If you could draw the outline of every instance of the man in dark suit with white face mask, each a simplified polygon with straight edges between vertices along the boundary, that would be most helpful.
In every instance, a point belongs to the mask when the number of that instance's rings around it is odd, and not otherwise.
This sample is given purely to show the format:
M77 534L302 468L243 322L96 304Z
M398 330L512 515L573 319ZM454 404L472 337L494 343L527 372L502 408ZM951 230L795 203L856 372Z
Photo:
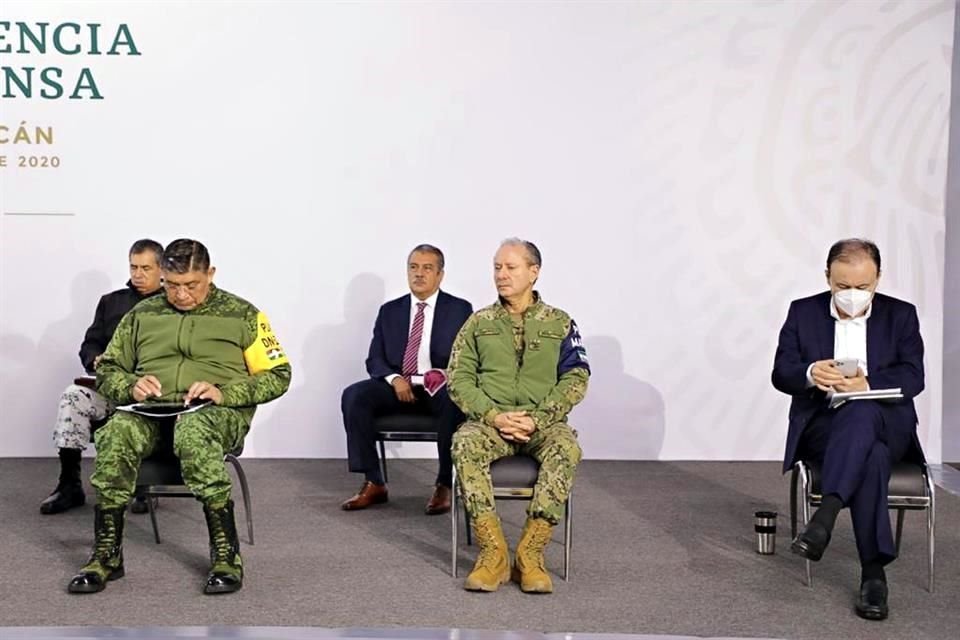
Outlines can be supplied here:
M826 276L831 291L793 301L780 334L771 381L777 389L792 396L784 466L785 473L798 459L820 463L823 501L804 530L793 540L792 551L810 560L819 561L829 542L836 517L841 508L849 506L863 573L856 611L862 618L880 620L888 617L887 586L883 567L897 557L887 508L887 489L892 464L905 459L924 460L916 432L917 416L912 399L924 389L923 346L916 309L912 304L876 292L880 276L880 252L875 244L867 240L851 239L836 242L828 252ZM900 388L904 399L890 403L874 400L851 401L830 409L827 393ZM854 359L858 364L855 375L843 375L836 361Z

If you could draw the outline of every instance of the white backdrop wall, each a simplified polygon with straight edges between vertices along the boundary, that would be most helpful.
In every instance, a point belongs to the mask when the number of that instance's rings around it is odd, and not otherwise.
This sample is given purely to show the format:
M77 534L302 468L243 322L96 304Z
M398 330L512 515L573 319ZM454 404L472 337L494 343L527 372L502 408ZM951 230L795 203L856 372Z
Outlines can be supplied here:
M949 159L945 209L946 213L944 283L944 314L947 319L960 308L960 129L953 126L950 130ZM956 393L945 393L943 397L942 434L942 456L944 461L960 462L960 396ZM960 389L960 324L955 321L944 323L943 384L945 389ZM953 54L951 97L951 118L956 118L960 111L960 50L954 49ZM960 33L960 16L954 16L954 41Z
M268 313L294 364L294 383L286 397L260 410L245 454L268 457L344 457L345 449L338 399L342 387L364 375L362 364L378 304L405 292L405 253L418 242L435 242L448 254L444 288L481 306L493 300L491 258L499 240L515 234L536 241L545 255L540 292L579 321L595 369L590 392L573 417L588 458L777 459L782 455L788 401L768 383L776 337L790 299L823 290L823 261L830 242L844 236L871 236L884 251L882 290L917 303L927 347L927 389L918 400L921 436L931 459L940 460L944 202L954 2L320 3L293 2L7 3L0 19L11 22L0 64L14 68L57 66L70 78L89 67L104 99L1 98L0 122L55 128L53 145L2 144L0 242L0 455L53 455L50 432L59 392L79 369L76 351L99 294L124 284L126 249L135 238L197 237L209 245L221 286L249 298ZM141 56L19 53L14 22L99 23L108 42L120 23L127 25ZM15 158L25 154L57 155L59 169L18 167ZM426 455L431 450L405 445L395 455ZM73 213L69 216L26 216L22 213Z

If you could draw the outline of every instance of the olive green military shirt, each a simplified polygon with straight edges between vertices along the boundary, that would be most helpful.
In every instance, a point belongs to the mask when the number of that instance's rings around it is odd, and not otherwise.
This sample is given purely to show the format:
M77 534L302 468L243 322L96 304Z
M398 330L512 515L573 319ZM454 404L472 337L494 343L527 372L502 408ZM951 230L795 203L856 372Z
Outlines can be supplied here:
M454 342L447 374L450 397L471 421L481 421L493 426L496 415L505 411L528 410L538 429L565 421L570 411L585 396L590 372L589 363L576 324L566 312L543 303L536 292L535 301L519 318L513 318L500 301L476 312L466 321Z
M240 408L251 419L255 406L279 397L288 389L291 378L290 364L264 313L242 298L211 285L210 293L202 304L188 311L180 311L170 304L164 295L155 296L138 304L122 318L97 368L97 391L117 404L133 402L132 390L137 380L144 375L153 375L160 381L162 393L160 400L180 401L193 383L203 381L216 385L223 394L222 406Z

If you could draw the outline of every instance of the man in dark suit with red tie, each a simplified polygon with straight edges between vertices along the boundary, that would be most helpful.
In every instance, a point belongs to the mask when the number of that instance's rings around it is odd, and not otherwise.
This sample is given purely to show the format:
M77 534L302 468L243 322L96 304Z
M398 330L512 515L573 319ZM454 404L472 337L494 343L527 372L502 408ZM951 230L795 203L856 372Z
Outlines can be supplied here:
M884 566L897 557L886 502L891 465L905 459L924 460L916 431L917 417L913 400L924 388L923 346L916 309L912 304L876 292L880 274L880 252L873 242L850 238L833 244L828 254L826 276L831 291L793 301L780 334L771 381L777 389L792 396L784 466L785 473L799 459L821 464L822 505L790 546L793 552L815 562L820 559L829 543L836 517L841 508L849 506L862 570L861 588L855 611L864 619L881 620L888 616L888 592ZM902 401L850 400L835 408L829 408L828 393L900 388ZM856 375L844 376L836 362L853 359L857 361Z
M444 513L450 510L452 477L451 442L453 432L464 420L463 414L449 398L444 381L452 344L459 330L474 310L469 302L439 290L444 274L444 257L439 248L423 243L412 250L407 261L407 274L411 293L381 305L376 321L366 365L370 379L352 384L343 391L341 403L347 439L349 470L366 476L358 493L341 504L343 510L357 510L388 501L388 493L380 468L373 422L377 416L404 410L417 410L434 415L437 421L439 468L434 490L424 510L431 515Z

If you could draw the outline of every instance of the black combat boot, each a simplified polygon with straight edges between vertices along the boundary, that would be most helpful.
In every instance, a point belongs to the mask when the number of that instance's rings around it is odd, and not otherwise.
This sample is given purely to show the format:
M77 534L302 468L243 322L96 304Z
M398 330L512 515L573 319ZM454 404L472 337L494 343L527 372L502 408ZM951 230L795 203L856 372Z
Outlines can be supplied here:
M68 586L69 593L94 593L104 590L107 581L118 579L124 576L122 541L126 506L116 508L104 509L99 504L95 508L95 539L93 551L89 561L71 581Z
M41 513L47 515L56 514L85 504L85 496L82 485L81 476L81 451L78 449L60 448L58 452L61 470L58 484L52 493L41 502L40 509Z
M204 504L204 512L208 526L209 536L211 566L203 592L209 594L230 593L238 590L242 587L243 573L242 560L239 550L239 541L235 523L233 500L229 500L223 505Z

